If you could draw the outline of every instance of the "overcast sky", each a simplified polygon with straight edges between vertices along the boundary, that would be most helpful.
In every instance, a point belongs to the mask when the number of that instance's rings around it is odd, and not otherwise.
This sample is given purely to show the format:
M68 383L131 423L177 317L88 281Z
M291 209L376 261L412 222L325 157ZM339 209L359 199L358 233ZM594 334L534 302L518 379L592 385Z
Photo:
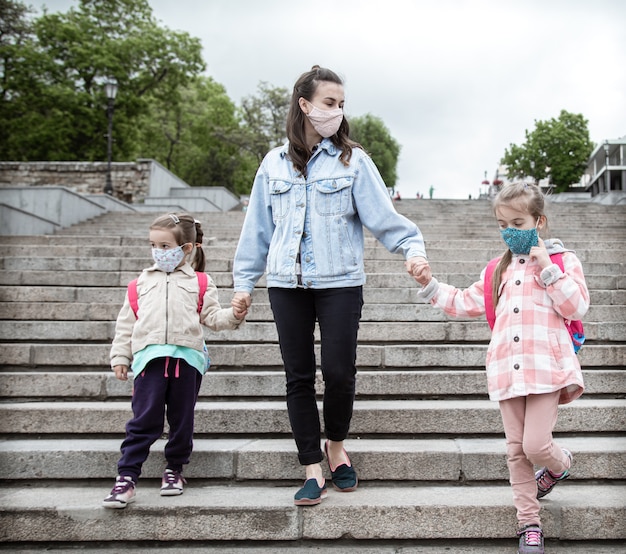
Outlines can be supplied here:
M626 136L626 2L619 0L352 0L317 2L294 0L149 0L155 18L165 27L186 32L201 39L208 75L224 85L230 98L237 103L246 95L256 94L259 81L291 90L297 77L316 63L333 69L345 80L347 117L370 114L381 118L401 147L397 187L404 197L414 197L418 191L425 195L432 184L435 198L465 198L478 195L485 170L491 180L507 147L525 142L525 130L534 130L536 120L556 119L562 109L585 116L594 143ZM24 1L39 10L45 5L51 13L79 5L77 0Z

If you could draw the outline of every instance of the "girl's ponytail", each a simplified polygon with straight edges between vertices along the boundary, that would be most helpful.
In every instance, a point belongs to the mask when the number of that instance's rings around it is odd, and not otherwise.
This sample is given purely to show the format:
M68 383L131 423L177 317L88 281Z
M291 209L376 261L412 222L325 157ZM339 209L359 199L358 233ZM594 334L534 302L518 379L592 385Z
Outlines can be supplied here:
M195 246L195 254L191 262L192 267L197 271L204 272L206 263L206 258L203 249L202 245L204 233L201 227L201 222L197 220L194 220L196 235L194 246Z

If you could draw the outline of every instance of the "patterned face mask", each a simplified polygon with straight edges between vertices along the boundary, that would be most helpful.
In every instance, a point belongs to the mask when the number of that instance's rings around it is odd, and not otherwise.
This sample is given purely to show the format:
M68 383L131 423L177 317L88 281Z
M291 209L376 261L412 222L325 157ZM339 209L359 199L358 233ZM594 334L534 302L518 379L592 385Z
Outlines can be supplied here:
M531 248L538 245L538 236L536 227L531 229L525 230L509 227L500 231L502 238L513 254L519 255L520 254L529 255Z
M175 270L185 257L185 253L183 251L182 246L170 249L164 249L152 248L152 256L154 261L159 269L167 273L171 273Z

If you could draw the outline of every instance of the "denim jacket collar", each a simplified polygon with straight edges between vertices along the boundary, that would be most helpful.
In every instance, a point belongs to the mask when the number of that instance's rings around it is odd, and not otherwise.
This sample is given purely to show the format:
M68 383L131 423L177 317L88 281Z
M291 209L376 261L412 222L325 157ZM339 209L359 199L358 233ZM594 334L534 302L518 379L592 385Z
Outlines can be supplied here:
M339 151L337 147L333 144L330 138L325 138L318 144L318 149L325 149L330 156L335 156ZM285 158L288 154L289 143L288 141L280 148L280 154L281 158Z

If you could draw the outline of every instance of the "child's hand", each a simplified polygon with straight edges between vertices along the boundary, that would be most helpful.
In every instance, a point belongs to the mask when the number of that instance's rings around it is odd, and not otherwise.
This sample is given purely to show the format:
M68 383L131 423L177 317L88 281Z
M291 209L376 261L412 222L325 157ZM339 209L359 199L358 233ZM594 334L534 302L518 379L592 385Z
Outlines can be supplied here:
M128 366L124 365L118 365L113 367L113 370L117 379L119 380L126 381L128 380Z
M248 312L248 308L250 307L251 303L251 297L249 293L237 292L233 297L231 301L231 305L233 309L234 316L238 319L244 319Z
M405 264L408 272L421 286L426 286L431 281L432 277L431 269L426 259L422 257L409 258Z
M531 259L535 259L538 263L542 270L549 266L553 263L548 253L543 240L539 237L537 246L532 247L529 253Z

